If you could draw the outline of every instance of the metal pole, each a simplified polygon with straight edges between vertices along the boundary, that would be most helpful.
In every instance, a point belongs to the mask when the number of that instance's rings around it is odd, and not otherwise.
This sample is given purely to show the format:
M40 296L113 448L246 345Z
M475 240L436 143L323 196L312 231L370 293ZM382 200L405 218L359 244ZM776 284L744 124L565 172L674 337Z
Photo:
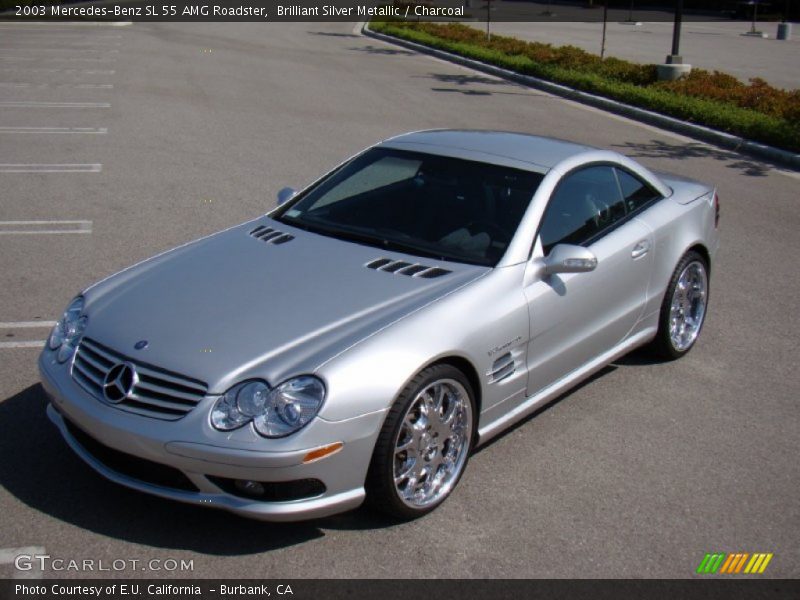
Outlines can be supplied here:
M674 20L674 24L672 44L671 57L680 57L680 36L682 20L683 0L676 0L676 8ZM667 62L682 62L679 60L675 61L671 60Z
M491 38L490 33L490 1L492 0L487 0L486 3L487 26L486 30L487 40L489 42Z
M753 10L752 17L752 22L751 31L752 33L756 33L757 10L758 8L758 0L754 0Z
M603 18L603 22L602 37L600 57L602 61L604 58L606 37L607 23L608 4L608 0L604 0Z

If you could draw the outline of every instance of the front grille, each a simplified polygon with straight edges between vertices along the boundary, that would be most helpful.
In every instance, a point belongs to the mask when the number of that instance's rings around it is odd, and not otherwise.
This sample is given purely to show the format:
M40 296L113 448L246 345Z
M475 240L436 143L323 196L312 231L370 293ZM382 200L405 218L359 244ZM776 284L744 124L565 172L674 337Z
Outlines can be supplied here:
M121 452L106 446L89 435L64 417L65 425L71 436L90 454L108 468L117 473L142 482L162 487L194 492L199 491L197 487L179 470L172 467Z
M131 359L89 338L84 338L79 345L72 368L72 378L91 394L102 401L107 401L103 392L103 385L106 375L113 366L127 362L135 368L138 378L130 394L120 402L110 405L127 411L151 417L167 420L177 420L189 413L207 394L207 385L201 381Z

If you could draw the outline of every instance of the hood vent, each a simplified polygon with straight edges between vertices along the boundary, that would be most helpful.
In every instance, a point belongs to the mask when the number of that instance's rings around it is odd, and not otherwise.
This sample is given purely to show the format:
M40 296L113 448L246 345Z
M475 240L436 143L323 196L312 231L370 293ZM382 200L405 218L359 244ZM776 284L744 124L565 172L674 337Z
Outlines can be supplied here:
M421 278L436 278L451 273L451 271L438 267L434 267L398 260L394 260L386 258L380 258L372 261L365 266L371 269L389 273Z
M294 239L294 236L283 232L278 231L270 227L262 225L251 231L249 235L255 238L268 243L278 245L288 242Z

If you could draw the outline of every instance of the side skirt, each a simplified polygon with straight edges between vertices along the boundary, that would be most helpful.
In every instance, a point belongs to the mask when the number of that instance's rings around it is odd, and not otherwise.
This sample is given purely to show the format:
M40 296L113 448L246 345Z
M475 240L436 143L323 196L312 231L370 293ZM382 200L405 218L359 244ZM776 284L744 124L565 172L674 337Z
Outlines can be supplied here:
M478 433L479 438L477 446L482 445L528 415L609 364L639 346L643 345L652 339L656 334L657 328L648 328L641 331L579 368L525 400L513 410L479 428Z

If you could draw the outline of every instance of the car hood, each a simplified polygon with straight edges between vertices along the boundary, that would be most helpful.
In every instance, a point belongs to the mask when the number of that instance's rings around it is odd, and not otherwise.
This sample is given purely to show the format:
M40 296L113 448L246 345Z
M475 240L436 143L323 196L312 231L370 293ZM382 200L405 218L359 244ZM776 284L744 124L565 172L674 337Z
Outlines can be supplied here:
M89 320L86 335L137 361L199 379L209 384L209 393L222 393L235 382L254 377L264 378L273 385L290 376L315 370L320 364L373 333L488 272L488 268L413 257L303 231L264 217L178 248L123 271L93 286L85 294ZM365 267L380 257L442 268L450 272L434 278L414 277ZM275 244L250 234L259 226L270 227L294 237L289 242ZM145 349L133 348L142 339L148 341Z

